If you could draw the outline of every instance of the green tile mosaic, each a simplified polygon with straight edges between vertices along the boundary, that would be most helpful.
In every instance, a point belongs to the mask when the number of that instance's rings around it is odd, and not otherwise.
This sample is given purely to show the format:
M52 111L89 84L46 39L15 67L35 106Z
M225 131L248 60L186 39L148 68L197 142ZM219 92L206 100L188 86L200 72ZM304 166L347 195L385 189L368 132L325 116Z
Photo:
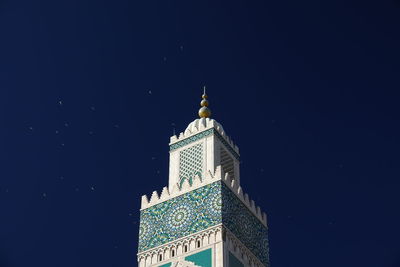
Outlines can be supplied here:
M206 250L196 253L186 257L185 258L186 261L193 262L196 266L207 267L212 267L212 250L210 249L206 249Z
M203 230L221 223L235 235L265 266L269 266L268 237L267 229L232 191L221 181L217 181L207 185L141 211L140 218L139 245L139 252L147 250Z
M222 219L223 225L229 229L264 265L269 267L269 249L267 228L262 224L236 195L223 183L222 190Z
M221 184L217 182L202 187L172 199L142 210L140 216L139 243L139 252L152 248L177 239L211 227L222 222L221 213Z

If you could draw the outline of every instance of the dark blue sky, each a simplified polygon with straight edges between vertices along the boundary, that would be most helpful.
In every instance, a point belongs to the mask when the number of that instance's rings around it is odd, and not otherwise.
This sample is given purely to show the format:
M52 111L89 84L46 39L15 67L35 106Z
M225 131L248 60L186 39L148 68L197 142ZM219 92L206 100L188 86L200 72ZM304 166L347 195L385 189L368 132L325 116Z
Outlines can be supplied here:
M144 1L122 0L14 1L2 0L0 7L0 267L7 267L84 267L136 266L136 258L140 196L162 188L168 180L168 143L174 127L179 133L196 117L202 86L207 85L213 117L218 120L241 149L242 187L269 215L270 255L272 267L308 266L313 267L400 267L400 194L399 90L400 52L400 1L390 0L369 2L349 0L327 1Z

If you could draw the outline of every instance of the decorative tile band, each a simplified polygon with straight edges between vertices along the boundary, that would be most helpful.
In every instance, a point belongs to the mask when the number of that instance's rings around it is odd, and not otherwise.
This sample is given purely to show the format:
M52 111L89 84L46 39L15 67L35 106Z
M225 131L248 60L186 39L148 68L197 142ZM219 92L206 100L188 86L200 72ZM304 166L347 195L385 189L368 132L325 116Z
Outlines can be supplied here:
M219 181L202 187L148 208L141 211L140 216L139 243L138 251L141 252L188 235L201 231L218 224L222 223L221 212L221 182Z
M212 134L215 134L218 138L232 154L238 161L240 157L238 154L218 131L214 128L209 129L194 135L188 138L184 139L183 140L170 145L170 151L177 149L191 143L196 141L204 137L208 136Z
M267 227L263 225L237 196L221 181L217 181L169 200L142 210L140 216L139 247L139 253L175 240L201 231L221 223L241 241L265 266L269 266L269 252Z
M176 143L170 145L170 151L171 151L184 146L188 144L196 141L213 133L214 128L212 128L205 131L199 133Z
M258 258L265 266L269 266L269 251L267 227L263 225L243 203L223 182L222 191L222 224L226 227Z

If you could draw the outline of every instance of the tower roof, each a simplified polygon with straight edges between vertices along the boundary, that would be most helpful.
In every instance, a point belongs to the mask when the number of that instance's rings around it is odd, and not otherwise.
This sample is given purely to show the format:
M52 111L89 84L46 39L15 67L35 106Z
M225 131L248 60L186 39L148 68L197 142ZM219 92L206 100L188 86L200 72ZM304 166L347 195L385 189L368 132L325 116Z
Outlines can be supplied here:
M217 129L220 129L221 132L224 132L222 125L215 120L214 119L206 118L200 118L196 119L189 124L185 130L185 133L188 129L191 133L197 132L200 128L200 126L202 126L201 128L207 128L213 126Z

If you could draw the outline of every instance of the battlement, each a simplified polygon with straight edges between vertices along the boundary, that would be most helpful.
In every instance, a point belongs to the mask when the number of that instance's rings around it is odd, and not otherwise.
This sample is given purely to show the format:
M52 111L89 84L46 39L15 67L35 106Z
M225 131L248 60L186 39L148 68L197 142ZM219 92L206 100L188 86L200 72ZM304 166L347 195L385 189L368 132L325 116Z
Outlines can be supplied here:
M170 137L170 149L172 150L176 148L181 147L179 144L186 144L194 141L213 133L212 129L216 130L215 132L219 138L220 138L228 145L229 145L236 154L239 155L239 149L225 132L221 124L213 119L205 118L200 118L202 119L197 119L191 123L189 125L184 132L181 132L178 136L176 135Z
M255 201L249 198L248 194L244 194L242 188L234 179L230 177L229 173L224 173L221 167L222 166L218 166L214 172L208 171L205 176L206 177L200 178L199 176L195 176L192 181L192 185L186 179L180 187L178 183L171 188L167 187L163 188L160 195L157 191L153 191L150 199L145 195L142 196L141 203L141 210L146 209L150 207L168 200L188 192L219 180L223 181L226 186L231 190L264 225L267 226L267 218L265 212L262 212L259 206L256 206Z

